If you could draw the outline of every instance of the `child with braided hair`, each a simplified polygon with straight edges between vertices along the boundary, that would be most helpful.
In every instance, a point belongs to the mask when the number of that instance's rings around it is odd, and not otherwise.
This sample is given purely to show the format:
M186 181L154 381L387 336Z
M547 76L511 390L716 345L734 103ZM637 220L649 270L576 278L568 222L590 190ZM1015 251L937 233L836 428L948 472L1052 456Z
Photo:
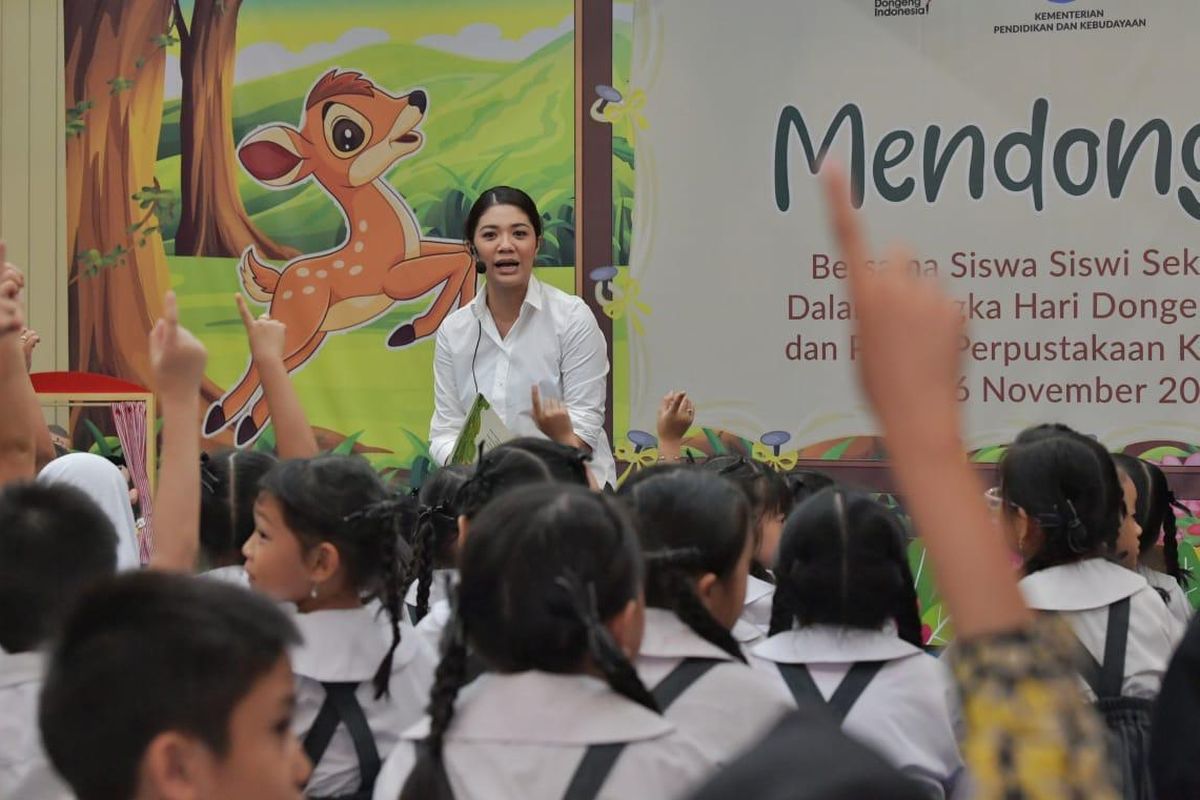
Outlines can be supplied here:
M473 521L461 555L457 613L432 691L427 719L407 732L382 771L374 796L382 800L461 800L519 797L531 800L578 798L678 798L707 773L712 764L691 741L658 713L656 702L632 666L643 633L642 560L635 531L617 501L572 485L540 484L519 488L492 502ZM485 662L489 670L462 691L468 648Z
M264 477L254 509L256 529L244 547L246 576L251 587L284 604L304 640L291 654L297 685L297 706L293 726L315 768L305 790L309 798L369 798L382 761L398 740L400 732L420 718L433 678L436 654L405 622L403 607L411 556L402 534L416 519L416 500L389 492L367 461L352 457L322 456L281 462Z
M767 733L793 707L789 694L776 682L746 665L746 656L730 631L741 613L754 541L749 503L737 486L715 475L695 469L666 466L645 470L628 480L619 494L635 516L646 565L646 627L637 664L639 675L651 689L665 716L691 736L714 762L727 763Z
M432 604L446 601L446 586L456 578L454 568L456 547L458 536L458 494L471 475L471 466L453 465L438 469L421 486L417 496L418 503L417 518L409 541L413 551L409 590L405 602L409 619L414 625L427 615Z

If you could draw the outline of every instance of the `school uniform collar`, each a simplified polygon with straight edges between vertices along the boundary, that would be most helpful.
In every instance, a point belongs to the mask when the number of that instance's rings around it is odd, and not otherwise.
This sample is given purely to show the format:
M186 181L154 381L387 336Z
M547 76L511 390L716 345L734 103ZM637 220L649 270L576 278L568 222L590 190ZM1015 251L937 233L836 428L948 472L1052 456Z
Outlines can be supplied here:
M751 575L747 579L746 593L744 605L748 605L769 595L774 592L775 586L769 582Z
M653 658L701 658L727 660L733 660L728 653L697 634L672 611L658 608L646 608L645 613L645 628L639 655Z
M774 635L751 649L754 656L770 661L784 663L844 663L864 661L889 661L921 653L921 649L898 637L894 623L889 623L879 630L858 630L826 625L812 625Z
M303 643L291 649L292 668L295 674L318 681L331 682L367 681L373 678L391 643L392 637L390 622L384 609L378 601L371 601L363 606L352 609L335 609L301 613L291 610L291 617L303 637ZM393 673L413 659L418 647L416 632L408 623L401 622L401 640L393 656Z
M732 629L731 633L736 641L745 647L752 643L762 640L764 637L763 631L756 626L744 620L739 618Z
M558 674L531 670L518 673L486 673L464 689L457 704L454 718L446 735L447 740L458 741L575 746L648 740L670 734L675 727L663 717L618 694L600 679L581 674ZM406 740L419 740L428 735L430 719L426 718L402 734Z
M1127 597L1148 586L1145 578L1133 571L1102 558L1091 558L1083 561L1046 568L1023 578L1019 584L1027 605L1035 610L1056 611L1078 611L1102 608Z
M11 654L0 650L0 689L5 689L29 683L38 682L42 680L46 663L46 655L40 651L33 651Z
M545 300L545 292L541 283L535 276L531 275L524 300L522 304L522 308L527 305L534 309L540 311L543 307ZM487 305L486 289L478 291L470 306L472 313L476 319L481 319L486 315L490 315L490 310Z

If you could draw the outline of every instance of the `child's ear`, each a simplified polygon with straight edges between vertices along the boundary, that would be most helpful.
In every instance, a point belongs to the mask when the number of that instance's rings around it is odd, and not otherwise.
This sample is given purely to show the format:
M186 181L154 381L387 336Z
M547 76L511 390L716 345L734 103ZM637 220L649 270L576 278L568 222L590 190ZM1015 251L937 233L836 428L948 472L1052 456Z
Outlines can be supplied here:
M310 580L314 583L323 583L331 579L338 570L340 563L340 554L337 548L332 543L325 541L310 550L305 558L310 574Z
M457 518L458 540L457 538L456 548L460 549L465 543L469 528L469 521L467 516L463 515L459 515Z
M205 796L213 764L211 755L202 743L177 731L166 731L154 737L144 751L139 771L137 792L135 796L161 798L165 800L194 800Z
M707 607L714 591L718 586L720 582L716 574L710 572L704 574L696 580L695 587L696 592L702 603Z
M275 124L257 129L247 136L238 147L237 155L244 168L258 181L269 186L279 188L292 185L309 176L314 171L307 154L311 148L310 143L295 129L285 125Z
M1023 557L1027 559L1041 550L1045 540L1045 535L1037 521L1029 517L1023 509L1018 509L1019 521L1019 534L1018 543L1019 551Z

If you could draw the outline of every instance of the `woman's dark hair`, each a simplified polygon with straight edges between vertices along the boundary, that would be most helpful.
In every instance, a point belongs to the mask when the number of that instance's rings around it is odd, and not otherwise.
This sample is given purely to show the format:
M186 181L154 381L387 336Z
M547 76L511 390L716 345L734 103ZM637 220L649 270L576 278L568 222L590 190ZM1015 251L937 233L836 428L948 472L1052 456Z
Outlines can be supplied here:
M245 560L240 551L255 529L253 510L261 479L278 462L274 456L259 451L230 449L211 455L202 455L201 468L200 545L206 562L213 567L238 564Z
M495 186L484 191L471 207L467 216L464 229L465 242L472 243L482 215L490 208L501 205L509 205L519 208L527 217L537 237L541 237L543 230L542 218L533 199L522 190L507 186Z
M1127 454L1115 454L1113 458L1120 470L1126 474L1135 485L1138 495L1135 517L1142 530L1139 542L1139 553L1143 554L1153 549L1161 538L1163 545L1164 566L1168 574L1185 588L1192 574L1180 565L1178 554L1178 536L1175 509L1187 510L1177 500L1171 490L1166 475L1158 465Z
M471 476L471 468L463 465L452 465L437 470L422 485L417 496L419 505L417 518L410 541L412 548L412 568L406 583L417 582L416 610L414 624L427 614L434 569L454 566L453 550L458 536L457 518L459 514L457 499L462 487Z
M1112 553L1115 548L1123 512L1123 496L1113 459L1097 442L1095 447L1078 434L1060 434L1019 438L1006 451L1000 462L1001 495L1007 504L1021 509L1040 526L1045 538L1041 549L1025 560L1026 575L1046 568Z
M589 484L586 464L591 458L590 454L577 448L540 437L521 437L501 444L497 449L512 448L523 450L539 458L549 470L554 480L587 487Z
M457 498L458 513L471 520L493 499L516 487L535 482L551 482L555 479L550 469L540 457L520 448L500 446L483 454L476 465L474 472L461 488Z
M711 572L721 579L727 578L737 566L745 549L752 525L748 501L737 487L715 475L692 469L651 469L642 472L647 476L621 490L619 496L627 501L638 523L637 527L647 568L645 592L647 605L671 610L698 635L742 662L746 659L729 630L713 617L695 592L694 579Z
M177 731L201 741L221 760L229 754L232 714L258 681L278 665L301 639L293 623L272 601L226 582L149 571L122 574L96 585L75 604L50 655L40 698L39 723L47 755L80 800L103 800L133 797L137 791L139 767L150 741L164 732Z
M306 551L326 541L337 548L349 582L363 597L378 597L381 601L391 622L393 642L373 678L377 698L388 693L394 651L400 640L400 623L411 557L404 532L410 530L416 519L416 500L408 495L389 492L377 474L364 459L346 456L324 455L309 459L282 461L262 479L261 488L279 501L284 521Z
M758 551L761 540L761 523L767 517L777 515L786 516L792 509L792 497L789 487L781 475L769 466L742 456L724 455L710 458L701 465L702 469L714 472L731 481L743 491L750 504L755 536L754 551ZM774 579L768 568L755 557L751 564L751 574L756 578L773 583Z
M614 691L650 709L657 710L654 699L604 625L638 597L642 579L642 562L636 532L617 500L577 487L559 484L539 484L514 490L489 505L476 519L462 550L456 614L447 631L448 643L437 671L429 706L430 732L401 794L402 800L451 798L442 758L444 737L453 719L455 699L465 679L468 646L495 672L512 673L533 670L555 673L580 673L588 664L598 670Z
M901 638L918 647L923 646L918 600L907 556L907 533L897 515L865 494L827 487L799 505L788 518L781 537L769 634L773 635L800 626L821 624L875 630L894 620Z

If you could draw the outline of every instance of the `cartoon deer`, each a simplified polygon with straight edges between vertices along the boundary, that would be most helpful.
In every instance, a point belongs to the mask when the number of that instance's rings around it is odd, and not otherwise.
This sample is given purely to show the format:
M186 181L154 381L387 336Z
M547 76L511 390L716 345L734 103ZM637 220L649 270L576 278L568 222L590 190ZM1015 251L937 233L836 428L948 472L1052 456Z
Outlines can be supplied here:
M386 312L396 301L411 301L441 287L431 307L419 317L394 329L387 342L390 348L404 347L433 333L455 304L466 305L477 291L474 263L462 242L422 239L415 215L406 202L383 177L394 164L422 147L423 135L417 128L427 111L428 95L419 89L398 97L382 90L358 72L333 70L322 76L309 91L299 129L283 124L269 124L250 133L237 148L243 168L262 184L274 188L292 186L312 177L337 204L345 217L346 239L331 251L300 256L278 271L260 260L251 245L244 252L238 269L245 292L255 301L269 305L269 316L286 323L285 366L291 373L314 356L328 335L362 326ZM260 378L252 361L238 383L207 411L203 433L209 437L239 419L234 440L239 446L256 438L270 416L260 391Z

